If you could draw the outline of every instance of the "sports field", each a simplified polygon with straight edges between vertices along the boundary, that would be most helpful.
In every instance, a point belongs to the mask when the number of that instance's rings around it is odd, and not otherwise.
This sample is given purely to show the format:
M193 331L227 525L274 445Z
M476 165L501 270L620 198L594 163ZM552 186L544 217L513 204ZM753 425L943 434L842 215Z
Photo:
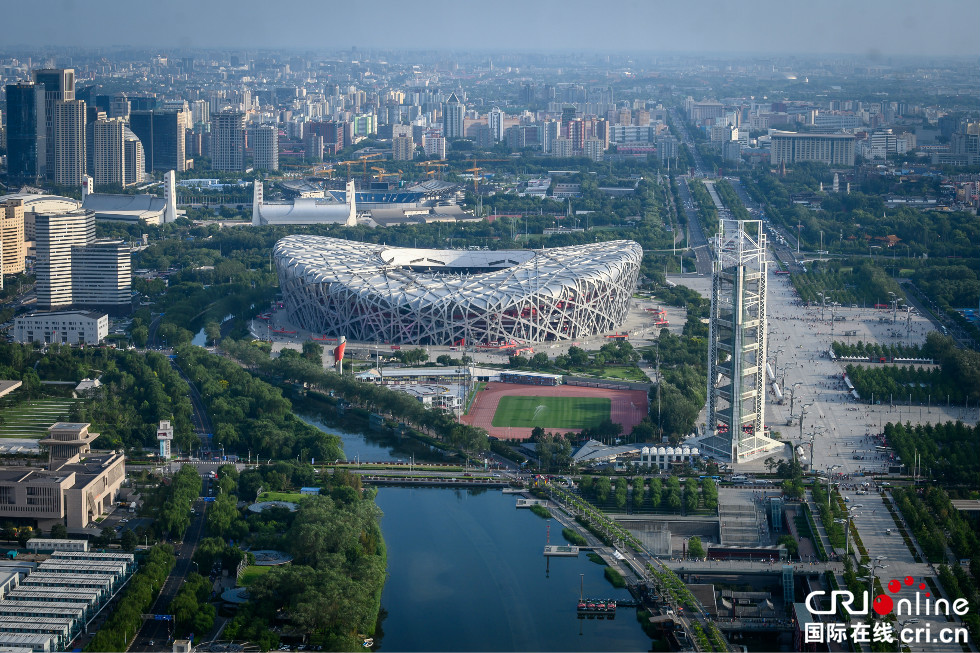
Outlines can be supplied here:
M610 419L611 401L607 398L584 397L540 396L522 396L505 396L501 398L494 414L492 422L493 427L508 427L529 428L538 427L560 429L574 429L593 428L605 420Z

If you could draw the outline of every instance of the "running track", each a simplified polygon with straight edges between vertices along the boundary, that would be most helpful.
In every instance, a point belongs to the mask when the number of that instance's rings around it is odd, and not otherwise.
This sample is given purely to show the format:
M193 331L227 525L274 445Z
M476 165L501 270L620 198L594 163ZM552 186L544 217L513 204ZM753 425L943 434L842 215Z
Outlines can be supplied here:
M530 437L532 429L515 427L494 427L491 423L501 398L510 395L528 396L565 397L582 397L609 398L611 403L611 421L622 425L624 434L629 434L634 426L648 416L648 397L646 392L641 390L618 390L564 385L556 386L535 386L509 383L491 382L479 391L468 414L462 416L462 422L470 425L484 428L493 436L503 439L525 439ZM577 432L582 429L560 429L561 432Z

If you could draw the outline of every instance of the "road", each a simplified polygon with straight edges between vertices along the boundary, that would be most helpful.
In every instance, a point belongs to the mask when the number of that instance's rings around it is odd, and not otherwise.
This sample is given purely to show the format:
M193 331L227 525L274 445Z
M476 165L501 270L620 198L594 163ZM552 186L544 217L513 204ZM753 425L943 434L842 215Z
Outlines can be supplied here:
M214 431L199 391L194 384L178 365L174 359L170 359L171 364L181 377L188 385L190 390L188 395L194 409L192 417L196 433L200 439L201 457L211 457L213 449L211 441Z
M196 564L192 562L192 557L204 532L207 504L199 498L192 504L196 513L184 537L184 541L175 547L176 563L156 600L152 605L150 614L157 615L169 614L169 607L187 577L192 571L196 571ZM169 650L173 626L172 622L146 619L127 651L146 652ZM209 480L205 479L202 485L202 497L206 495Z
M697 275L710 276L712 272L712 253L702 228L697 211L694 207L695 202L688 186L688 179L685 175L678 179L678 190L688 222L689 246L695 254Z

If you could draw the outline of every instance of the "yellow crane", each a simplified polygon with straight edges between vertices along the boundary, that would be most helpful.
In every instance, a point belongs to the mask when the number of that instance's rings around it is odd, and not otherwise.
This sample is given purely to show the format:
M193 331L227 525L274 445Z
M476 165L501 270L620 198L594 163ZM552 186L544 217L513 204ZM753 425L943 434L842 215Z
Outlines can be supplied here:
M478 190L478 182L484 178L477 174L483 169L475 166L464 170L467 172L472 174L473 185L475 194Z
M378 174L374 175L377 177L379 181L383 181L387 177L396 177L403 173L401 172L403 171L397 170L393 172L387 172L384 168L373 166L370 168Z

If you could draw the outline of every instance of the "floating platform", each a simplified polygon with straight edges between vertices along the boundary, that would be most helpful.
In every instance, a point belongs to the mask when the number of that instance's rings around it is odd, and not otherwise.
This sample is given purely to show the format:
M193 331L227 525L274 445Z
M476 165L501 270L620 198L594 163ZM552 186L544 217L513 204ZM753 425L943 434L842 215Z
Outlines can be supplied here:
M527 490L519 488L506 487L502 489L502 494L526 494Z
M516 501L516 508L530 508L536 505L547 506L548 502L547 500L537 499L518 498Z
M544 548L544 556L575 557L579 556L580 547L576 546L560 545L546 545Z

